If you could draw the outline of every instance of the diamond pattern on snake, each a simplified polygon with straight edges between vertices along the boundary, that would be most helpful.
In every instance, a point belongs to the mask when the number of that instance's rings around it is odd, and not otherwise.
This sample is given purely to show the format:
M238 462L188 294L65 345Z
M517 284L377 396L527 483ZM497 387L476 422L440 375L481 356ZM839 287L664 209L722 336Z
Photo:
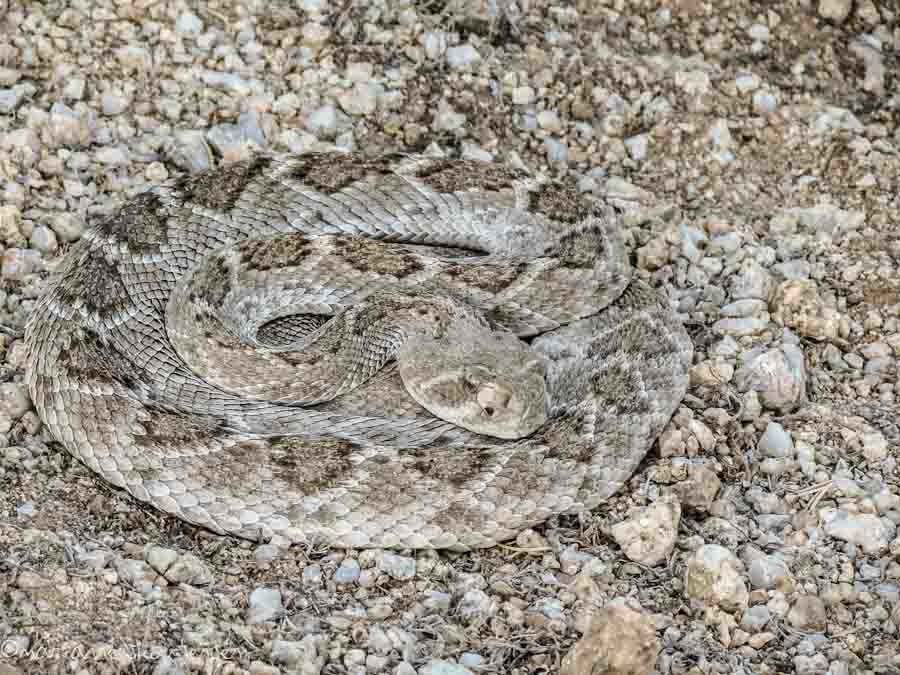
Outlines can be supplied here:
M550 180L496 163L397 154L371 158L351 153L316 153L290 156L261 156L170 181L138 196L92 227L69 252L26 326L27 380L38 413L56 440L104 480L167 513L219 533L260 540L277 534L291 541L350 547L471 549L492 546L554 515L596 508L622 487L671 417L686 391L693 346L662 295L634 276L618 219L580 194L571 179Z

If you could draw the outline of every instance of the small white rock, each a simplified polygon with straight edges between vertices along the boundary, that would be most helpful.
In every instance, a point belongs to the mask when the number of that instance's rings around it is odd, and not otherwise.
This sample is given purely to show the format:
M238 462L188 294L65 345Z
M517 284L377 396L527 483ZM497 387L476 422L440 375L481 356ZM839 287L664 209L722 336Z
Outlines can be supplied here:
M481 60L481 56L474 46L469 43L449 48L446 51L445 56L447 64L452 68L459 69L467 68L477 63Z
M765 431L760 439L757 447L764 456L778 458L789 458L794 456L794 446L790 434L785 430L781 424L774 422L769 422Z
M820 515L824 523L824 529L828 536L860 546L867 554L876 554L886 549L894 535L895 527L889 520L867 513L853 513L840 509L828 508L820 511Z
M474 675L473 671L459 664L444 660L435 659L428 662L418 671L418 675Z
M611 534L629 559L647 566L653 566L666 560L674 549L681 515L681 506L675 499L659 501L630 515L624 520L612 526Z
M360 564L355 558L344 558L336 571L334 575L334 581L339 584L349 584L354 583L359 579L360 573Z
M818 11L821 17L841 24L849 16L853 4L853 0L820 0Z
M189 11L185 11L179 15L175 25L176 31L184 35L194 36L200 34L203 30L204 25L199 16Z
M636 161L641 161L647 158L649 143L649 138L648 134L638 134L638 135L625 139L624 143L632 159Z
M253 624L260 623L278 618L284 615L285 609L282 603L282 595L279 589L265 587L258 587L252 591L249 600L249 606L247 612L247 622Z
M741 572L741 563L728 548L719 545L709 544L700 547L689 561L685 578L685 592L688 597L708 605L718 606L727 611L742 610L748 606L749 594Z
M534 89L529 86L522 86L518 87L515 87L512 92L512 102L516 105L527 105L533 103L536 97Z

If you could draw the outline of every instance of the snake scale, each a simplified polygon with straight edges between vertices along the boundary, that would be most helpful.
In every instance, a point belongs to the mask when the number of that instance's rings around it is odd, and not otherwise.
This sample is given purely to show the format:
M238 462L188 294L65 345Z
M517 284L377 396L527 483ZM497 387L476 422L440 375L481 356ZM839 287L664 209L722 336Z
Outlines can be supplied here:
M25 326L27 381L36 410L53 437L101 478L161 510L216 532L264 541L276 534L289 541L351 547L474 549L494 545L554 515L597 507L623 485L671 417L686 391L693 349L688 335L662 296L633 273L617 216L585 199L571 179L538 178L499 163L396 154L368 157L355 152L260 156L171 180L134 197L92 226L68 252Z

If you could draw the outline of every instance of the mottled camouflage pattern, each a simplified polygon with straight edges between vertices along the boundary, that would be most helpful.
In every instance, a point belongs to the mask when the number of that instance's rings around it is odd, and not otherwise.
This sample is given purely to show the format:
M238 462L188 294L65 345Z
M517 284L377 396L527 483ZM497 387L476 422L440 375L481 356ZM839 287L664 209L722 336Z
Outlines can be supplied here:
M521 171L490 163L396 155L373 159L353 154L312 154L301 156L261 157L169 182L135 198L93 228L72 248L26 326L28 382L39 415L57 440L102 478L166 512L221 533L263 540L275 532L293 541L321 541L339 547L469 548L489 546L555 514L597 507L624 484L673 413L685 393L693 348L682 326L657 293L632 276L615 218L593 207L571 183L534 179ZM535 379L549 401L537 430L511 421L506 441L441 419L519 402L526 408L544 395L533 394ZM477 346L513 345L492 353L490 364ZM535 340L512 345L509 333ZM495 366L509 369L487 383Z

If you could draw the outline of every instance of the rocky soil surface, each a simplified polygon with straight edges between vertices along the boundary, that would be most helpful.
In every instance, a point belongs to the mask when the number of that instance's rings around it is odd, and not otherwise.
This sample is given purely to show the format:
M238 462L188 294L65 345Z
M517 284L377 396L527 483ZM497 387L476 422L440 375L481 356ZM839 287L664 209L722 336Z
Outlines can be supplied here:
M8 330L0 341L0 673L182 673L464 675L487 673L848 674L900 673L900 426L900 8L891 0L264 0L187 2L182 0L2 0L0 9L0 321ZM425 151L508 162L538 172L575 174L585 192L620 206L639 274L664 290L690 329L696 348L690 394L627 487L602 510L555 519L495 549L465 554L306 549L220 538L149 510L99 481L43 433L23 385L21 328L61 254L98 218L153 183L261 151L336 149Z

